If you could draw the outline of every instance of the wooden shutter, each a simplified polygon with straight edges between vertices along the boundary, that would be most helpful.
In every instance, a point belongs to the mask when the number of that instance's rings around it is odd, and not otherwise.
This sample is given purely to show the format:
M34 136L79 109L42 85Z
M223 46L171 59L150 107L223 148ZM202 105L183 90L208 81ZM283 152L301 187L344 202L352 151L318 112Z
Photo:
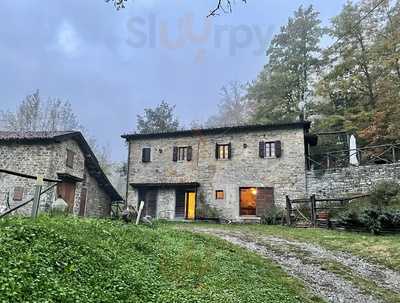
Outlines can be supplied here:
M14 191L13 200L16 201L22 201L23 197L23 187L18 187L20 186L16 187L15 186Z
M151 149L149 148L143 148L142 151L142 162L150 162L151 156Z
M178 161L178 147L174 146L173 149L173 161L176 162Z
M215 158L218 159L219 159L219 144L216 144L215 154Z
M282 156L282 146L281 141L275 141L275 155L278 159L279 158Z
M67 150L67 155L66 166L70 168L73 168L75 153L73 151L69 150Z
M85 216L86 208L87 194L87 190L86 188L82 188L80 198L79 216Z
M187 161L192 161L193 151L192 147L190 146L188 146L187 149Z
M232 145L230 142L228 145L228 159L231 159L232 157Z
M273 207L274 203L274 188L258 188L257 190L256 203L256 215L260 217L264 215L267 210Z
M259 141L259 157L261 158L265 158L265 142L261 141L260 143Z

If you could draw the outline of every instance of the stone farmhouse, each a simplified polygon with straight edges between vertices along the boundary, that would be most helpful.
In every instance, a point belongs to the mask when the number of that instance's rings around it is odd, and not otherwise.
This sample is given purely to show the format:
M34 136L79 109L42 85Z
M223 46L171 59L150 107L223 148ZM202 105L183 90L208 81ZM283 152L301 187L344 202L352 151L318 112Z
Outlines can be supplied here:
M49 208L56 196L61 195L68 204L71 212L77 215L86 216L106 217L110 215L112 201L123 201L122 197L114 188L101 169L99 163L84 137L80 132L69 131L65 132L8 132L0 131L0 169L36 176L40 175L52 179L57 179L63 181L57 185L57 189L50 192L41 199L41 208ZM11 207L23 201L29 200L34 195L34 185L36 181L11 175L0 173L0 206L7 204ZM23 214L30 214L31 204L19 210Z
M207 206L219 210L222 217L236 221L245 221L258 220L266 210L275 204L284 207L286 195L299 197L306 195L306 155L308 151L306 140L310 126L309 121L283 124L243 126L146 134L130 134L121 136L129 143L128 170L128 190L127 203L137 206L140 201L145 201L144 214L159 218L194 220L202 208Z

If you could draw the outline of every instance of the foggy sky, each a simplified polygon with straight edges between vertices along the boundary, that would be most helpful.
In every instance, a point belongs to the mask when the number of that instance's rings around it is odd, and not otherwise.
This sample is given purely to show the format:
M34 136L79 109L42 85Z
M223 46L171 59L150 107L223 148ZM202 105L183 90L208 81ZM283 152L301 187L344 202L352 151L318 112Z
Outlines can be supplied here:
M114 160L123 160L127 157L125 147L120 135L133 130L136 123L136 115L142 113L144 107L151 107L164 100L175 105L179 119L187 125L193 120L203 121L216 111L221 86L231 81L245 82L254 80L266 62L265 51L272 36L300 4L313 4L321 13L321 17L325 24L340 10L345 0L330 1L322 0L249 0L247 6L237 1L232 14L207 19L206 16L217 0L141 0L129 1L126 9L118 11L102 0L70 0L66 1L42 0L0 0L0 110L14 110L17 104L27 95L39 88L42 96L58 97L70 101L80 121L100 143L109 145Z

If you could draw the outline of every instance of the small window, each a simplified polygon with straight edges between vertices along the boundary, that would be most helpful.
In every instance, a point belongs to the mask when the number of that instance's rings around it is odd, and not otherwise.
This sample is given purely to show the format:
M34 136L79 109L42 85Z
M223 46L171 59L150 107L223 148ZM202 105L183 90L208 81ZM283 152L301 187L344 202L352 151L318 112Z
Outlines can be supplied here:
M217 144L216 147L216 159L222 160L226 159L230 159L231 157L231 144Z
M147 162L151 162L151 148L143 148L142 151L142 162L147 163Z
M23 197L23 187L15 187L14 190L13 200L16 201L22 201Z
M187 147L179 147L178 150L178 161L185 161L187 158Z
M176 147L176 145L173 149L173 160L174 162L181 161L179 162L186 161L192 161L192 153L193 155L192 147L190 146L180 147Z
M67 150L67 155L66 166L70 168L73 168L75 155L75 152L71 151L72 150Z
M282 154L282 152L281 141L272 141L270 142L260 142L259 151L259 156L262 158L280 158Z
M265 145L265 157L268 158L273 158L277 157L275 155L275 142L266 142Z
M224 190L216 190L216 200L224 200L225 198Z

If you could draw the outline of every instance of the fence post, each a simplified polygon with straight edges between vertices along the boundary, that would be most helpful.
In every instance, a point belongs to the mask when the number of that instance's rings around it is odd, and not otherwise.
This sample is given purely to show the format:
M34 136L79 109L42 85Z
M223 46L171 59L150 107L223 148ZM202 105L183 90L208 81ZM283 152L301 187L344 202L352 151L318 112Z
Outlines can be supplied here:
M310 197L311 209L311 220L314 227L316 227L316 198L315 194Z
M330 169L330 153L327 153L327 169Z
M286 195L286 209L287 213L286 214L287 218L287 222L288 226L291 226L292 224L291 219L291 215L292 209L290 199L288 195Z
M38 175L35 187L35 190L33 203L31 215L32 218L35 219L37 218L40 202L41 190L42 190L43 182L43 177L39 176Z
M145 202L143 201L141 201L140 204L137 217L136 220L136 225L138 225L140 221L142 211L143 211L144 206Z
M396 163L396 149L394 145L393 144L392 149L393 163Z

